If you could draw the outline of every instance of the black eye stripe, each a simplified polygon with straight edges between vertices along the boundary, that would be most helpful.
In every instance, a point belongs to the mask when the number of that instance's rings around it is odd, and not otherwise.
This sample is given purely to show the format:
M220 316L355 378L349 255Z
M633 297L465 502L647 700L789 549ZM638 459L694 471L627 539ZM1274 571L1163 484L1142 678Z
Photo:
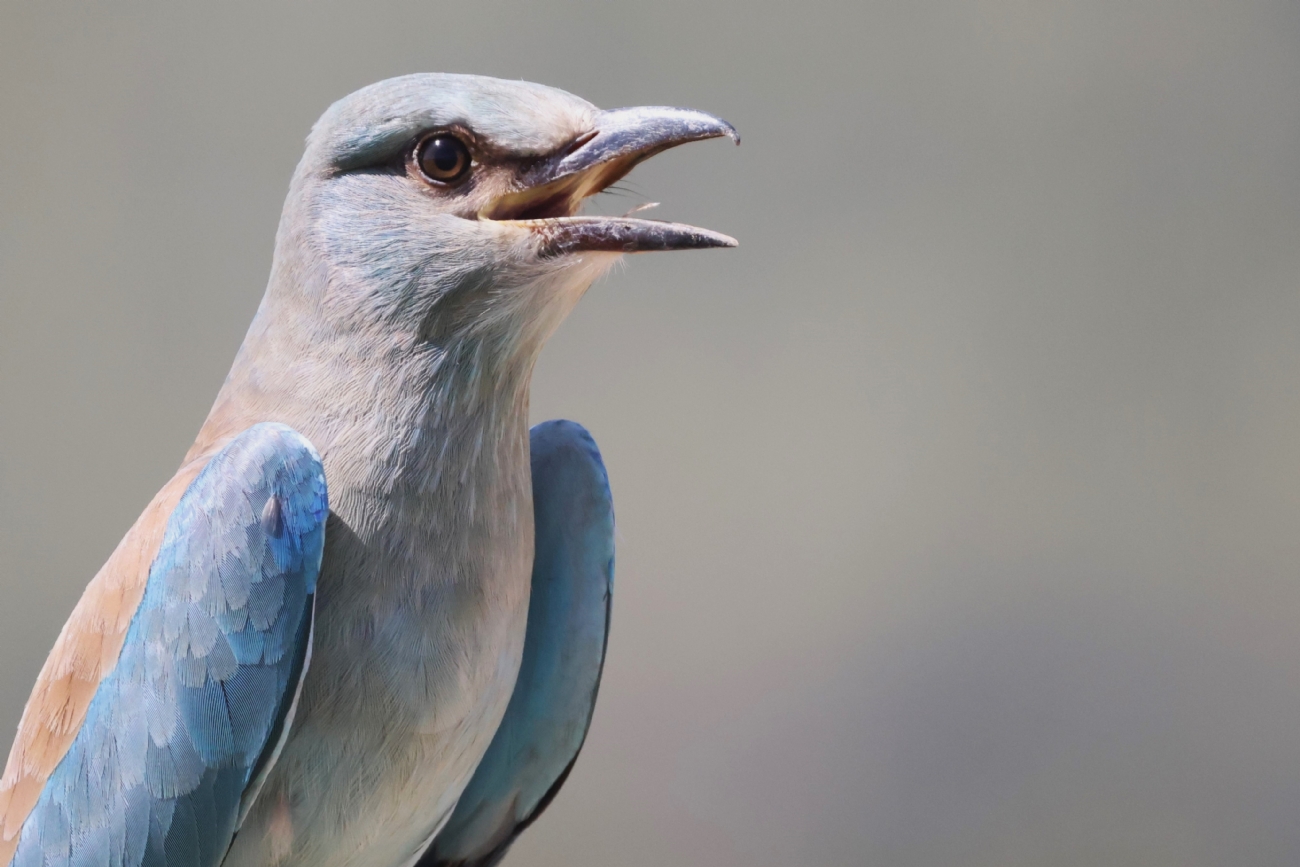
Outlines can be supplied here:
M440 184L449 184L458 182L468 175L472 163L472 159L468 148L461 139L450 133L443 132L431 135L422 140L416 147L414 163L427 180Z

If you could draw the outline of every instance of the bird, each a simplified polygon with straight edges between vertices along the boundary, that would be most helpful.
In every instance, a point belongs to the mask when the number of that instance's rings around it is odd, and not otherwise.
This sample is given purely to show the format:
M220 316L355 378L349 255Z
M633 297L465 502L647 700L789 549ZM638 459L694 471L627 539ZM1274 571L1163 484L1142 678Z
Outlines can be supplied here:
M590 432L564 419L528 427L530 379L541 348L594 281L627 253L736 246L726 235L676 222L580 214L584 202L652 155L689 141L738 136L732 125L709 113L663 106L604 110L568 92L536 84L469 75L421 73L371 84L332 104L310 131L279 221L267 289L209 414L174 477L160 490L87 586L36 679L0 782L0 864L18 867L445 867L496 864L563 785L589 728L608 640L614 564L614 515L607 470Z

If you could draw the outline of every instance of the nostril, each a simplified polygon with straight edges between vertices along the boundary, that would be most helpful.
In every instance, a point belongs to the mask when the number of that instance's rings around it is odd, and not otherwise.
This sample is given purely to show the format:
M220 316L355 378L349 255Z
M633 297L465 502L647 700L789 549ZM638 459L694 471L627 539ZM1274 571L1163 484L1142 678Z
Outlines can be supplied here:
M568 145L563 152L563 156L568 156L591 141L599 135L599 130L593 130L579 136Z

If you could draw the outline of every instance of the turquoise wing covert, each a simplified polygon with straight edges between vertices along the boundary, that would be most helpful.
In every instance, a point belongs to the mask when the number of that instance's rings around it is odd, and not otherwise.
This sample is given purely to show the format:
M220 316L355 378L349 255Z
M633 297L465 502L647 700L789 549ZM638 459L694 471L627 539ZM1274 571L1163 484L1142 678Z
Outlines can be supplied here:
M11 867L214 867L219 864L288 727L301 676L309 659L313 603L328 510L325 480L319 456L303 437L282 424L260 424L245 431L214 457L190 485L172 513L115 667L98 685L81 727L23 825Z
M516 838L543 812L565 781L579 753L591 721L606 650L614 571L614 515L608 478L598 450L588 431L574 422L558 420L536 425L530 435L536 543L525 645L517 682L501 725L446 825L420 860L416 867L488 867L498 864Z

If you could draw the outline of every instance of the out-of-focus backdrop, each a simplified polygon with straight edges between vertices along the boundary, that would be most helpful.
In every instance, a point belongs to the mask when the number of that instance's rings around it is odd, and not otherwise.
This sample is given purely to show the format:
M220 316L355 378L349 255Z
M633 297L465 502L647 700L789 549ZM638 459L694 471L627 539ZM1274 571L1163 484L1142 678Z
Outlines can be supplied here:
M40 664L82 588L189 446L264 289L280 203L309 126L332 100L377 79L414 71L462 71L533 80L569 89L603 106L674 103L720 113L742 130L744 145L698 144L656 158L596 205L606 213L663 200L662 214L735 234L739 250L636 257L595 287L544 352L534 387L534 416L577 418L595 432L611 471L621 531L610 657L589 742L566 787L506 864L782 867L786 865L1292 865L1300 863L1300 7L1293 2L652 2L485 2L5 3L0 10L0 727L6 744Z

